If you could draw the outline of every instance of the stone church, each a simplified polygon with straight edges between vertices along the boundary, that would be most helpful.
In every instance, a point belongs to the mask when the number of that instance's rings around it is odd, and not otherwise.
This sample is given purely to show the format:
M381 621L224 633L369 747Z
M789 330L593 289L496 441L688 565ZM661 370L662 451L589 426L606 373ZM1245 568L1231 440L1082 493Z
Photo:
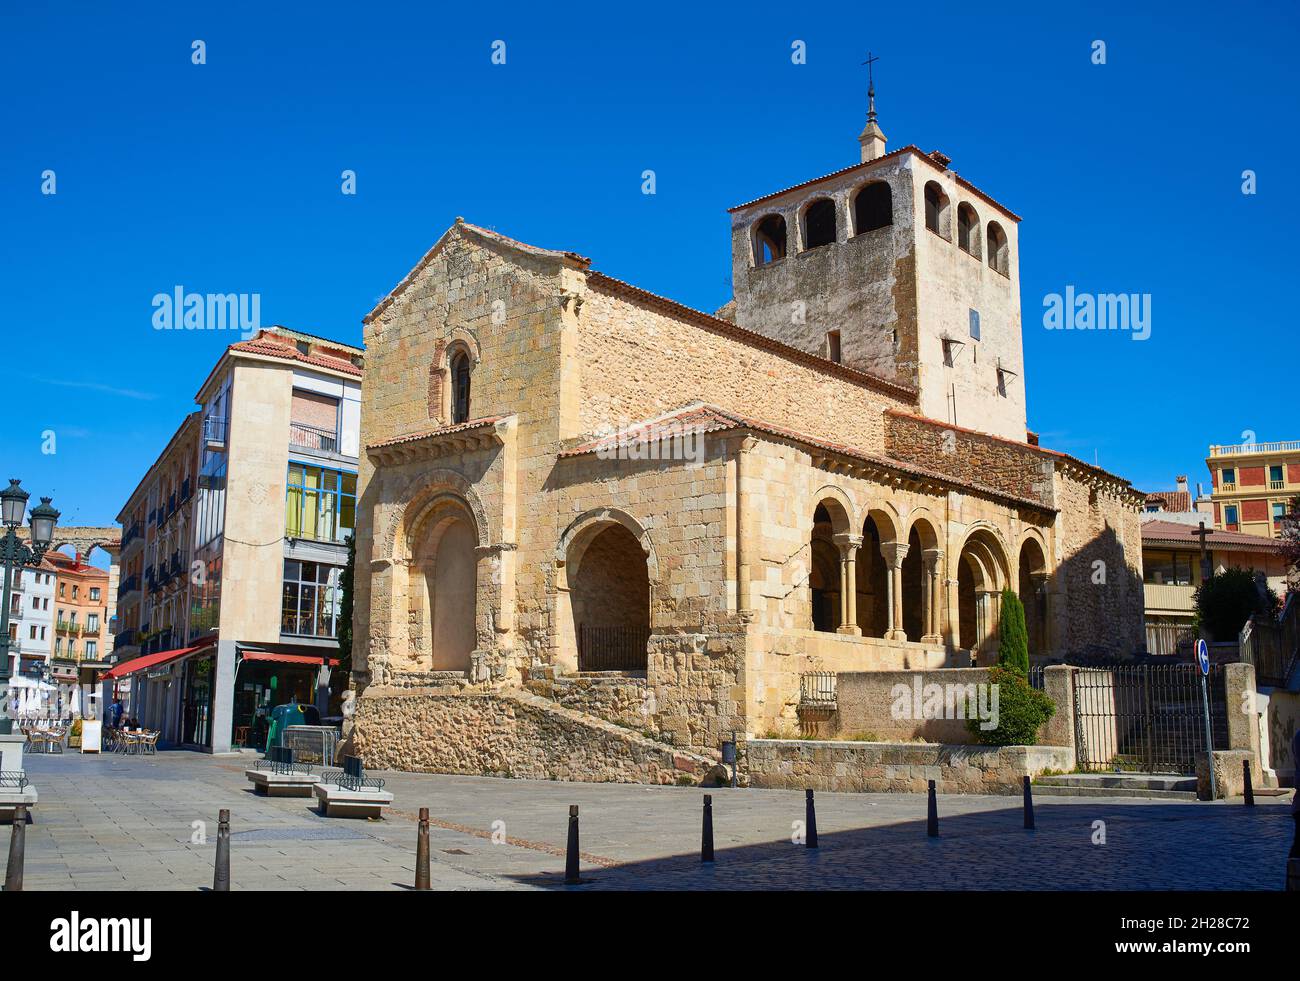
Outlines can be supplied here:
M730 208L734 299L711 315L599 272L585 256L522 243L458 219L366 318L354 635L354 744L371 766L582 779L673 780L708 767L724 740L780 731L795 721L803 674L985 665L996 655L1000 590L1009 585L1025 601L1032 656L1042 661L1076 652L1129 653L1142 645L1139 509L1144 499L1124 479L1040 444L1027 425L1018 266L1018 216L955 171L948 156L908 145L888 152L872 106L854 165Z

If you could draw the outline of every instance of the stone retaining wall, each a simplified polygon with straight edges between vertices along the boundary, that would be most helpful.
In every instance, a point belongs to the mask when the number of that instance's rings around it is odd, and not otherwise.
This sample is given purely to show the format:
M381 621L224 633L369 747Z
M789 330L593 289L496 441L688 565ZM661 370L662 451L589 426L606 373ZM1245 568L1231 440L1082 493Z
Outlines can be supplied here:
M596 782L621 782L660 784L697 783L719 779L721 768L713 759L664 745L639 734L518 690L455 693L444 690L370 687L358 698L351 734L351 749L362 757L366 768Z
M1068 747L1042 746L986 747L914 743L881 743L793 740L749 740L744 747L750 787L859 792L924 792L930 779L934 779L940 793L1012 794L1021 792L1023 776L1034 777L1047 770L1068 771L1073 765L1073 755Z

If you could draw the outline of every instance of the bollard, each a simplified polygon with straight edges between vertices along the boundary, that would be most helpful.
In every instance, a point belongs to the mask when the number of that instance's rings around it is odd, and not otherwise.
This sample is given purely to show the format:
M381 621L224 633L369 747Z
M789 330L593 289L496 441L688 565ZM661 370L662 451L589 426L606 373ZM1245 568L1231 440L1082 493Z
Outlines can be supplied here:
M1245 806L1255 806L1250 763L1249 759L1242 760L1243 770L1243 784L1244 802Z
M579 867L579 805L570 805L569 812L568 833L566 855L565 885L580 884Z
M1024 828L1031 830L1035 829L1035 823L1030 776L1023 776L1023 798L1024 820Z
M25 834L27 818L27 809L25 804L17 804L14 808L12 822L10 843L4 888L5 893L23 891L23 877L25 857Z
M806 789L806 835L805 842L807 848L814 849L819 847L818 843L814 796L813 789Z
M927 837L939 837L937 805L936 788L935 780L928 780L928 802L927 825Z
M216 857L214 875L213 891L229 891L230 887L230 841L229 809L220 809L219 814L216 848Z
M701 862L711 864L714 860L714 847L712 809L712 796L705 793L703 800L703 822L702 829Z
M430 890L429 819L428 807L420 807L419 812L417 839L417 850L414 888L421 891Z

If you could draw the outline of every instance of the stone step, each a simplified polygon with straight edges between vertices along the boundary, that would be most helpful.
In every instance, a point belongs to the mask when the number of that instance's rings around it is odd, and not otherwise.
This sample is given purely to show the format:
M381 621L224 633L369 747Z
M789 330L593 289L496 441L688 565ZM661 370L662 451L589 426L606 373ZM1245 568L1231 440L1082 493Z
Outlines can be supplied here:
M1036 785L1083 789L1092 788L1153 791L1196 791L1197 779L1191 775L1157 774L1130 772L1107 772L1103 773L1083 773L1043 776L1035 780Z
M1033 793L1035 797L1091 797L1192 800L1198 800L1196 791L1131 789L1120 787L1086 786L1063 786L1034 784Z

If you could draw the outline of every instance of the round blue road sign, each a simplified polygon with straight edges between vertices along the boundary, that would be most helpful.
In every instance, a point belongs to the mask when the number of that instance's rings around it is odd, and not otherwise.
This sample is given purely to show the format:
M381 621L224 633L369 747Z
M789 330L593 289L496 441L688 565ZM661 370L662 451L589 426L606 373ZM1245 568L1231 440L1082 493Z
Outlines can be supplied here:
M1202 674L1208 675L1210 667L1210 662L1208 646L1204 639L1198 639L1195 646L1196 658Z

